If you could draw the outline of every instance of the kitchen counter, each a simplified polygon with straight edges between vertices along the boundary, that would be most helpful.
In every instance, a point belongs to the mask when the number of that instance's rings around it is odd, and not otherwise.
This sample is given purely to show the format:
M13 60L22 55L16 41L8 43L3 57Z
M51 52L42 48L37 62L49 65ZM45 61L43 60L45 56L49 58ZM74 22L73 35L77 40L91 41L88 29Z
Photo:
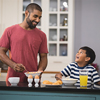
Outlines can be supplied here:
M37 100L35 99L40 100L47 100L45 99L52 100L73 100L71 99L78 100L100 100L100 86L96 85L90 86L87 87L87 89L83 89L78 86L65 86L64 84L61 86L52 87L50 86L46 86L40 83L38 88L35 88L34 86L34 82L32 87L28 87L28 84L26 83L20 83L16 86L11 86L10 84L6 84L6 82L4 81L0 81L0 100L10 100L14 99L15 100L22 100L22 99L26 100L30 99L30 100L32 99Z

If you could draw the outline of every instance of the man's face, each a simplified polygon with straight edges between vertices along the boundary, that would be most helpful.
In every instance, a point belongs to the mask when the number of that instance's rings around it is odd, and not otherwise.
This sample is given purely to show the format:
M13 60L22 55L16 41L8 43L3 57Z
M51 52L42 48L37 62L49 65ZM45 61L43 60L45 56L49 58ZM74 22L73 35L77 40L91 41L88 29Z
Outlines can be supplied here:
M38 10L33 9L35 10L31 13L28 13L28 17L26 19L27 24L28 24L30 29L34 29L36 26L40 21L42 12L41 12Z

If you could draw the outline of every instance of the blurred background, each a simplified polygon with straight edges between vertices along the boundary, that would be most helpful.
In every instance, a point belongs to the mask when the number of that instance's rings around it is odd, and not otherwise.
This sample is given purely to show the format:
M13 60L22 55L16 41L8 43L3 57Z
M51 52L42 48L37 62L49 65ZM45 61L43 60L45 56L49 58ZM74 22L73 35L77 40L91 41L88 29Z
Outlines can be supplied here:
M100 49L99 45L100 31L100 0L0 0L0 38L3 33L6 27L7 28L9 26L20 23L22 22L25 16L24 14L25 12L25 8L24 7L31 2L35 2L39 4L42 7L43 11L42 18L40 23L37 27L41 30L45 32L47 36L48 42L48 46L49 52L48 56L49 62L48 66L47 71L59 71L69 63L74 61L75 60L75 56L80 47L84 46L88 46L92 48L95 51L96 55L96 59L94 62L94 63L97 68L98 65L98 71L100 75L100 55L99 51ZM7 66L5 65L0 61L0 67L4 66L3 67L2 69L7 70ZM62 6L63 2L67 2L67 6L62 10ZM62 18L65 19L65 22L61 23L63 21ZM67 21L68 21L67 24L63 25ZM64 66L62 67L60 69L60 66ZM9 56L9 53L6 54ZM57 19L56 21L53 19ZM53 36L53 37L50 36L54 35ZM56 23L51 23L54 22ZM51 50L54 49L53 51Z

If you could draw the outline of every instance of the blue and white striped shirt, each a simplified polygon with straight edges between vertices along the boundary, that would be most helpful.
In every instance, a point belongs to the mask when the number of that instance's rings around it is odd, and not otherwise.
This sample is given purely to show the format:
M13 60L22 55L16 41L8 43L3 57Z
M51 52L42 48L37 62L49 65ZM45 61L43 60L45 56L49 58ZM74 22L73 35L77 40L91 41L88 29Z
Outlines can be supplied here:
M68 66L64 68L61 72L65 77L70 76L70 78L78 79L77 83L74 85L80 85L79 71L81 69L88 69L88 80L87 84L93 84L99 81L100 81L100 77L99 77L98 73L94 67L90 65L90 64L83 67L79 67L76 62L72 62L74 63L70 63L69 65L66 65Z

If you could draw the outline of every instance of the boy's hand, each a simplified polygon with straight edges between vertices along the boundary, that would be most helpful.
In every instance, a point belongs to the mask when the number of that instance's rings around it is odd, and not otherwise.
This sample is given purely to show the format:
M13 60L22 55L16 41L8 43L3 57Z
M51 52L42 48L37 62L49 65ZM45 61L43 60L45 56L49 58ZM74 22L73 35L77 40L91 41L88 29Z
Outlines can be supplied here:
M62 74L60 72L55 75L56 80L62 79Z
M100 81L95 84L100 85Z

